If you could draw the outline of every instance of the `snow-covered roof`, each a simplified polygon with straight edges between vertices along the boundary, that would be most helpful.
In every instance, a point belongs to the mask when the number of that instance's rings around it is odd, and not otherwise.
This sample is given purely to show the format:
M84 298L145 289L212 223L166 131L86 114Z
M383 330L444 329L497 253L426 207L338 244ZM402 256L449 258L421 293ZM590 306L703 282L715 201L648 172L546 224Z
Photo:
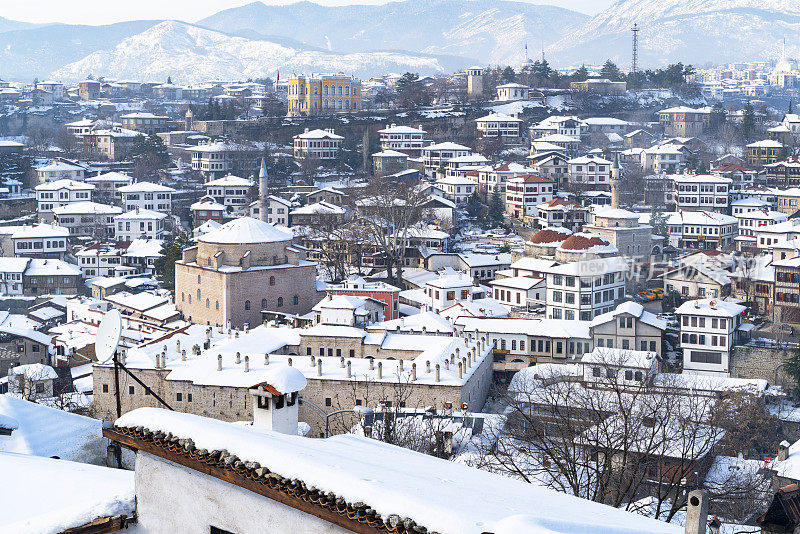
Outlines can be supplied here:
M223 244L238 244L267 243L292 240L294 235L272 224L249 217L241 217L223 225L216 229L198 238L200 242Z
M226 207L223 205L218 203L212 199L206 197L206 198L194 203L190 205L190 210L194 211L198 210L215 211L225 211ZM206 222L216 222L210 220Z
M44 259L32 258L25 274L28 276L81 276L82 272L78 266L56 259Z
M289 215L344 215L347 211L343 208L338 206L324 201L321 201L316 203L304 206L291 211Z
M51 224L32 224L34 225L22 227L12 233L12 239L48 238L57 237L69 237L69 229L62 226Z
M640 214L629 211L624 209L616 208L609 208L603 208L595 213L595 217L618 219L639 219Z
M383 150L383 151L372 154L372 157L401 157L408 158L408 155L404 153L393 150Z
M695 315L726 317L735 317L744 312L747 308L741 305L719 299L701 299L697 300L691 300L684 303L675 311L676 314Z
M603 158L599 157L589 156L584 156L580 157L574 158L568 161L569 164L590 164L592 163L604 165L612 165L612 162Z
M393 125L383 129L379 130L378 129L378 133L393 134L423 134L427 133L424 130L408 126L401 126Z
M444 142L426 146L422 149L424 152L448 150L451 151L469 151L473 150L468 147L451 142Z
M651 370L657 360L657 354L653 352L643 351L629 350L617 348L610 348L596 347L592 352L584 355L581 359L581 364L602 364L637 368Z
M161 116L146 112L135 112L120 116L123 119L169 119L165 116Z
M176 189L151 182L138 182L123 186L116 190L122 193L139 192L174 193Z
M702 183L723 184L728 185L732 183L732 179L723 177L722 176L709 174L695 175L683 174L685 175L675 175L670 178L676 183L688 183L692 184L697 183Z
M477 185L473 180L466 178L455 176L450 176L437 180L436 184L440 184L458 186L475 186Z
M461 316L455 319L454 324L462 326L465 332L476 331L483 333L518 334L536 336L587 339L591 338L590 321L550 319L495 318Z
M61 206L54 207L52 210L56 216L74 215L85 214L97 214L116 215L122 213L122 208L120 207L97 203L92 201L82 201L80 202L75 202Z
M35 188L36 191L55 191L63 189L74 190L94 190L95 186L94 185L67 179L62 179L38 185Z
M547 135L537 138L536 142L545 143L579 143L579 139L571 136L556 133Z
M312 439L265 431L259 433L224 422L193 415L150 408L140 408L124 415L116 421L116 426L132 428L139 426L193 440L196 447L211 451L224 449L246 461L253 461L285 477L302 480L307 486L333 493L348 502L364 502L384 518L392 514L408 517L432 531L478 534L488 531L503 534L514 532L602 532L608 534L678 534L682 529L665 523L541 487L362 437L348 434L325 439Z
M134 472L101 466L56 459L2 452L0 456L0 471L15 483L0 485L0 500L3 504L3 512L0 516L0 531L11 533L59 533L88 525L97 519L124 515L131 517L135 515L135 495ZM48 505L43 506L44 499Z
M138 239L133 239L127 249L124 255L131 257L157 257L161 256L161 249L163 244L163 240L155 239L147 239L142 238Z
M541 278L534 278L519 276L493 280L488 284L492 286L507 287L523 290L529 290L538 285L544 285L545 280Z
M652 326L661 330L665 330L667 326L667 322L659 318L654 314L644 309L641 304L631 301L626 301L621 303L612 311L594 317L591 322L592 327L606 323L613 320L618 316L622 314L629 314L635 317L642 322Z
M116 220L128 220L151 219L156 220L166 218L167 214L164 213L146 209L136 209L118 215L113 218Z
M210 187L229 186L246 187L251 187L255 185L252 181L239 177L230 174L221 178L207 182L203 186L207 188Z
M25 364L13 367L9 369L8 374L10 376L24 376L26 380L32 381L45 380L53 380L58 378L56 371L50 366L39 363L34 363L32 364Z
M98 462L105 458L106 445L101 435L102 421L65 411L48 407L40 403L35 403L9 395L0 395L0 415L12 418L18 422L18 428L9 436L0 438L0 452L51 457L56 455L63 460L70 460L88 462ZM1 522L5 514L0 514Z
M84 171L85 169L79 166L60 161L55 161L40 167L36 167L36 172L53 172L76 171Z
M117 172L109 172L93 177L88 178L85 180L87 183L106 182L113 182L132 181L132 177L123 173Z
M777 141L773 140L762 140L747 145L747 148L783 148L783 144Z
M329 131L321 129L314 129L294 136L295 139L327 139L340 140L344 139L344 137Z
M513 122L522 123L522 120L502 113L492 113L488 115L477 119L476 118L476 122Z
M709 211L699 210L681 210L677 212L671 213L667 219L667 224L672 225L688 224L699 225L716 225L735 224L739 221L732 216Z

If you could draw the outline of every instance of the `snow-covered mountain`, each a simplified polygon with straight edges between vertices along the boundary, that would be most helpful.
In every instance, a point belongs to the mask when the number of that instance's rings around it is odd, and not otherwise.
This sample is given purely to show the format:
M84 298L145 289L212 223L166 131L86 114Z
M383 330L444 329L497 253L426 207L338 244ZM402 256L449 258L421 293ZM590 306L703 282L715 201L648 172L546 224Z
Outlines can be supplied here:
M409 71L424 73L449 72L454 67L437 57L401 52L366 52L345 54L319 50L300 49L269 41L235 36L178 21L165 21L126 39L110 49L96 51L51 73L50 77L63 80L78 80L93 74L119 79L164 80L169 76L178 83L193 83L215 79L233 80L275 75L277 69L287 74L291 72L341 72L363 76L382 72Z
M787 52L794 53L800 50L800 0L620 0L579 28L548 47L547 51L555 63L562 65L585 63L600 63L610 58L627 67L631 59L631 29L634 23L639 24L640 64L644 66L658 66L677 61L696 64L779 58L783 38L787 38Z
M290 37L313 46L344 52L355 52L367 50L407 50L438 55L443 54L475 58L482 63L519 65L523 61L525 43L533 55L589 19L586 15L558 7L502 0L407 0L380 5L322 6L308 1L272 7L258 1L238 8L227 9L200 21L199 25L234 34L244 32Z

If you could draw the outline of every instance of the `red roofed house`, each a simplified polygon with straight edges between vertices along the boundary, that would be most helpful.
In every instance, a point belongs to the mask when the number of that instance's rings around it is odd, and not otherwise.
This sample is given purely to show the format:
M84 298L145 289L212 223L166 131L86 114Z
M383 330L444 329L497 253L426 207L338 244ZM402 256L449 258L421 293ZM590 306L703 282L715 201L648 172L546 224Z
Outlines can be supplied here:
M507 181L505 198L506 202L506 213L512 217L521 220L528 218L535 220L539 214L536 206L552 200L554 182L550 179L531 174L511 178Z
M538 224L540 228L559 227L563 227L576 232L587 220L589 210L573 201L559 198L555 198L547 202L535 206L538 211Z

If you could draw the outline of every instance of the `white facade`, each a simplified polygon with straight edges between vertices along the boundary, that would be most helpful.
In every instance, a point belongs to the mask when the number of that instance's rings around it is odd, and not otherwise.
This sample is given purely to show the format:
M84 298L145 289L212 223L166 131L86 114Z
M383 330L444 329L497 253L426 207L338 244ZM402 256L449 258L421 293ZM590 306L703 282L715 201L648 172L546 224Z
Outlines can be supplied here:
M547 279L546 312L547 318L588 321L599 315L613 310L618 299L624 298L625 291L624 270L624 262L617 258L569 263L546 269Z
M569 180L571 184L578 185L609 187L611 175L612 162L600 157L591 155L571 159L567 162L569 167Z
M324 130L318 129L312 130L306 129L304 133L293 137L294 156L295 160L300 161L306 160L324 162L334 162L338 159L343 137L334 133L332 129Z
M37 224L32 226L22 228L14 232L11 237L14 247L14 254L18 256L44 258L54 258L63 259L67 251L67 240L69 236L69 229L57 225Z
M732 180L716 175L681 175L672 177L674 185L674 198L678 209L700 209L717 211L727 213L730 203L729 197Z
M467 178L453 177L447 177L436 181L437 186L443 189L445 193L445 198L453 202L457 205L463 205L467 203L470 197L475 191L477 187L477 183Z
M426 283L425 291L431 302L431 310L437 313L459 302L470 299L473 291L473 281L471 277L465 273L460 273L449 275L445 275Z
M415 128L408 126L398 126L392 123L392 125L379 131L381 151L388 151L390 150L402 152L409 155L416 156L420 154L424 144L424 137L427 133L420 128Z
M139 182L118 188L118 190L122 195L122 203L124 211L134 211L138 209L156 211L163 213L170 214L172 210L172 194L176 191L173 188L149 182Z
M114 222L116 226L116 239L123 241L131 241L142 238L147 239L162 239L164 235L164 221L167 217L166 214L149 210L136 209L114 217Z
M776 211L772 211L767 209L758 209L736 214L735 216L738 221L739 236L755 236L756 230L762 228L779 224L788 220L788 215L784 213Z
M505 200L507 213L514 218L521 219L525 217L538 217L539 213L536 206L549 201L553 199L554 181L534 175L524 175L508 179L506 186Z
M453 158L471 155L473 153L471 148L450 142L446 142L427 146L422 149L422 157L425 170L428 175L433 175L439 167L444 165L448 161Z
M711 299L684 302L675 312L679 318L681 329L681 346L683 350L683 373L689 373L715 375L720 374L729 376L730 351L735 342L737 329L741 323L741 316L746 308L737 304Z
M530 93L530 87L516 83L509 83L507 84L499 85L496 87L497 101L509 101L528 100Z
M738 233L738 222L736 218L731 216L709 211L701 211L685 210L670 214L667 220L670 245L677 248L716 249L721 250L733 246L734 240Z
M516 144L522 142L522 137L523 121L519 119L500 113L493 113L476 120L477 137L494 138L498 138L507 143L512 144Z
M213 197L215 201L224 206L225 206L228 214L242 214L246 211L250 201L251 191L255 184L252 181L232 175L228 175L224 177L205 183L206 195Z
M64 179L42 184L35 187L37 202L37 213L39 217L48 220L52 220L53 210L55 208L68 205L74 203L91 201L92 197L92 193L95 188L93 185L83 183L68 179Z
M114 224L113 217L123 212L119 207L85 201L54 208L53 215L58 225L69 229L70 237L88 236L102 238L110 238L114 236Z
M39 184L44 184L61 180L68 180L83 181L85 169L82 167L59 161L54 161L46 165L36 168L36 171Z

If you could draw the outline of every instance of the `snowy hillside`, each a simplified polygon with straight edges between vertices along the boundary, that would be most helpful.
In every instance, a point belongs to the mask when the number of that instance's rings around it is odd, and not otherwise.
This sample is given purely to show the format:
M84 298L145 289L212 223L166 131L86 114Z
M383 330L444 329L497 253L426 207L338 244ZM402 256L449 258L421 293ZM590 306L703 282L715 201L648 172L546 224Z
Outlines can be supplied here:
M444 72L446 68L437 58L407 53L381 52L341 54L332 52L302 50L268 41L235 37L181 22L167 21L158 24L147 30L124 40L111 49L98 51L52 72L51 77L64 80L78 80L92 74L120 79L165 80L169 75L177 83L193 83L215 79L243 79L269 75L273 77L278 69L287 74L291 72L341 72L363 76L384 72L409 70L422 73Z
M215 29L231 34L254 32L267 36L283 36L305 42L312 46L346 52L369 50L408 50L438 55L444 54L474 58L483 63L520 64L524 58L524 47L527 43L533 55L537 55L543 45L548 45L589 19L586 15L558 7L499 0L409 0L377 6L361 5L330 7L307 2L276 6L268 6L260 2L226 10L199 21L198 25Z
M631 54L631 28L635 22L640 26L640 63L645 66L654 66L676 61L699 64L709 61L716 62L775 59L779 56L782 39L787 37L787 52L800 52L800 3L796 0L620 0L579 28L546 49L557 64L600 63L610 58L628 67Z

